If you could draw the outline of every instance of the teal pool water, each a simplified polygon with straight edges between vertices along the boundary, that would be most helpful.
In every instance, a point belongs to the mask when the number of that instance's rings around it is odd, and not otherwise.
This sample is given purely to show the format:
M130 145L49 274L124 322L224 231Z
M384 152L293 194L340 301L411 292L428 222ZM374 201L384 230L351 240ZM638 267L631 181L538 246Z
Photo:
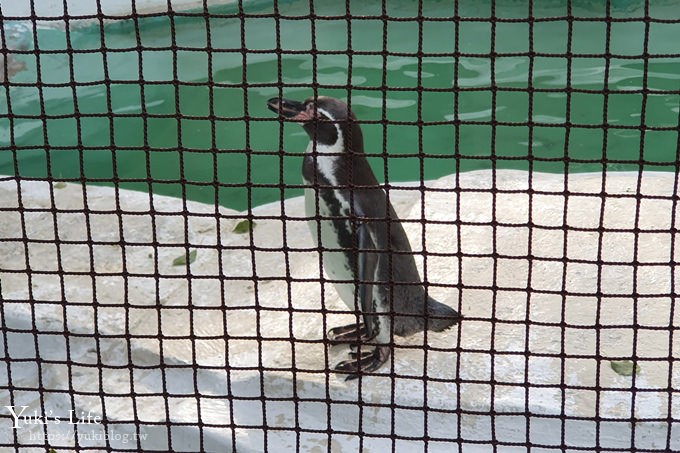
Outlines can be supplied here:
M680 9L673 0L652 2L646 41L643 0L610 1L612 17L631 20L612 21L608 41L605 2L572 1L570 35L566 0L535 1L533 26L529 26L527 1L496 0L494 14L503 20L490 24L490 1L458 2L457 13L464 21L439 20L456 14L452 1L424 1L422 11L430 20L416 21L418 1L389 2L386 12L396 20L381 21L379 3L351 1L352 21L345 20L346 4L327 0L313 2L316 21L295 18L310 14L309 0L279 2L278 13L289 18L274 19L271 2L245 2L246 19L234 17L238 7L224 6L185 15L160 15L93 25L72 26L68 31L40 27L28 38L39 52L15 55L26 65L0 93L0 174L106 184L176 196L242 209L302 193L299 185L301 156L279 154L280 138L286 151L301 153L308 139L296 124L281 124L266 108L266 99L280 94L300 100L313 94L312 84L319 84L318 93L348 100L363 125L367 151L379 179L392 182L435 178L455 172L484 168L516 168L550 172L653 169L676 170L680 95ZM571 61L564 57L570 41Z

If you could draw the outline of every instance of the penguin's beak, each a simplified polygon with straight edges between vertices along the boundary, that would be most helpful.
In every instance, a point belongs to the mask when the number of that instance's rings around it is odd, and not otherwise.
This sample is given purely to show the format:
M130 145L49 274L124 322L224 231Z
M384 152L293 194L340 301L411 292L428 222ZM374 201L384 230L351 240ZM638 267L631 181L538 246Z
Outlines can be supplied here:
M311 119L307 111L307 106L301 102L280 98L272 98L267 101L268 108L272 111L286 118L300 122L307 121Z

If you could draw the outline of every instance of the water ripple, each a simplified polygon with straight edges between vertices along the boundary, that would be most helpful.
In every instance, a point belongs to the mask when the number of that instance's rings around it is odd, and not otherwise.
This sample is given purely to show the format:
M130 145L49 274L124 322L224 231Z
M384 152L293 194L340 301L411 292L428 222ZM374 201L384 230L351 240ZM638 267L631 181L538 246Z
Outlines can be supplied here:
M383 108L383 102L382 98L372 97L361 95L353 95L351 99L353 105L360 105L365 107L381 109ZM387 98L385 102L388 109L397 109L410 107L417 104L416 100L403 100Z
M594 66L592 61L584 62L575 61L568 78L566 68L558 61L555 68L546 68L534 69L531 80L535 85L562 87L566 86L601 85L605 82L605 77L607 68L603 60L602 65ZM495 61L494 70L494 81L495 85L520 83L527 84L529 80L528 67L529 59L524 57L515 58L500 58ZM489 60L475 59L469 59L460 61L461 75L458 79L458 85L464 87L478 87L491 85L491 66ZM644 67L634 67L629 64L609 65L609 71L607 83L621 89L631 89L630 82L641 81L645 75ZM680 80L680 72L661 64L651 64L647 73L648 80ZM584 67L576 67L580 64L588 64Z
M456 119L465 121L466 120L470 120L487 119L492 117L493 109L486 109L477 111L460 113L457 116L454 114L445 115L444 118L449 121L452 121ZM508 107L502 106L498 106L496 109L496 113L504 110Z

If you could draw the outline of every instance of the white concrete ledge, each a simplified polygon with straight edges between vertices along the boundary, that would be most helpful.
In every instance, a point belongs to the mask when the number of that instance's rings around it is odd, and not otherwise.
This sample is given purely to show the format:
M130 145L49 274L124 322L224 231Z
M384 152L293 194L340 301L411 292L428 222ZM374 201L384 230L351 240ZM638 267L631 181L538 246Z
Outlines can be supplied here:
M327 350L321 342L326 328L352 320L331 287L313 282L320 277L318 254L312 246L300 198L256 208L253 214L273 218L258 220L252 236L232 233L239 212L191 202L154 195L152 210L148 194L72 184L50 191L48 183L0 182L0 208L11 208L0 216L0 293L14 388L24 388L12 402L41 410L35 359L40 363L43 408L64 415L71 409L95 413L117 424L110 429L121 434L133 432L133 402L147 437L140 449L163 448L167 433L148 423L166 420L165 399L147 394L171 393L167 409L170 421L186 423L173 436L174 451L197 450L198 423L234 425L237 452L262 451L264 432L242 426L268 424L267 444L283 451L296 446L295 425L304 430L299 439L302 451L326 450L328 426L338 432L390 435L393 423L399 436L470 439L464 451L489 451L483 442L492 438L492 410L496 441L511 443L531 443L558 447L562 425L568 446L629 449L633 429L637 449L664 448L668 433L667 417L680 418L680 409L669 401L680 384L671 360L680 358L677 311L671 319L678 248L672 248L678 215L674 200L674 173L610 173L604 182L600 174L553 175L512 171L477 171L430 181L421 206L421 192L409 186L389 193L403 220L415 251L427 250L427 278L437 299L460 309L467 319L449 332L396 340L393 369L401 377L375 376L348 383L324 370L346 356L346 348ZM208 429L204 449L223 452L233 442L230 429ZM616 375L609 362L637 356L640 373L634 378ZM198 254L189 271L172 263L187 239ZM358 451L357 435L332 435L333 451ZM423 451L423 441L396 440L397 451ZM364 451L383 451L385 439L365 438ZM453 441L429 442L429 451L452 451ZM0 442L12 442L7 418L0 420ZM16 433L26 441L42 428L26 426ZM69 425L52 426L55 438L68 435ZM671 449L680 449L680 432L673 426ZM74 399L48 390L70 388ZM10 404L9 394L0 393L0 407ZM284 243L292 250L286 255L277 251ZM318 311L324 305L331 313L324 318ZM603 420L596 438L596 416ZM160 363L167 365L163 385ZM462 283L462 294L450 287ZM34 317L36 335L29 333ZM66 367L67 344L71 365Z

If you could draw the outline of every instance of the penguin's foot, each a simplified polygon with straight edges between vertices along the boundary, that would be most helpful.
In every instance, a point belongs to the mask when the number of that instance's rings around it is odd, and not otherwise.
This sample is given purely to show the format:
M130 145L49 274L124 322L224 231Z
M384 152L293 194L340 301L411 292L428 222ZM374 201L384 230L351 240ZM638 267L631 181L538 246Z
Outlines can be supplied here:
M330 345L358 343L369 340L366 327L364 323L355 324L357 323L329 329L327 336Z
M352 380L358 378L361 374L375 371L385 363L389 357L391 351L389 346L382 345L367 350L368 346L360 347L358 352L352 352L349 354L352 359L340 362L335 368L335 371L344 374L349 373L345 380Z

